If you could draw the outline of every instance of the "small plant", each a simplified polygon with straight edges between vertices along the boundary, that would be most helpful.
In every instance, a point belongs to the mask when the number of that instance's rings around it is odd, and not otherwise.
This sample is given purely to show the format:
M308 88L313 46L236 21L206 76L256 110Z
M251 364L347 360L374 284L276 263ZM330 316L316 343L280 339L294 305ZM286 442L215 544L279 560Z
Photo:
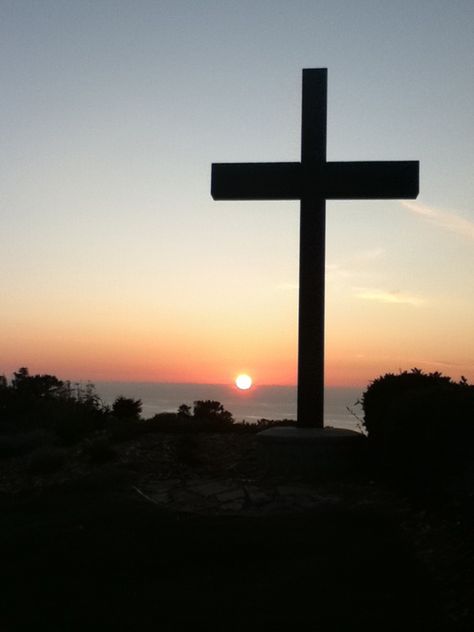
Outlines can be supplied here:
M156 413L153 417L147 419L143 424L144 432L172 432L180 429L185 425L187 428L189 425L187 419L181 418L178 414L169 412Z

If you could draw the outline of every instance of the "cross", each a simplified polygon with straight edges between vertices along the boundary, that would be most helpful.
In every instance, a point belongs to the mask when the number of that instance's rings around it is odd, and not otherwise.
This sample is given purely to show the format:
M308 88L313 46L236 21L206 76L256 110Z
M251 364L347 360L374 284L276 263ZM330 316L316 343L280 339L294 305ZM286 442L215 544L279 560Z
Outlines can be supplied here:
M324 427L324 298L325 276L325 199L412 199L417 197L419 188L419 161L327 162L326 156L327 100L327 69L303 69L301 162L269 163L220 163L212 165L211 195L216 200L300 200L300 255L299 280L297 427Z

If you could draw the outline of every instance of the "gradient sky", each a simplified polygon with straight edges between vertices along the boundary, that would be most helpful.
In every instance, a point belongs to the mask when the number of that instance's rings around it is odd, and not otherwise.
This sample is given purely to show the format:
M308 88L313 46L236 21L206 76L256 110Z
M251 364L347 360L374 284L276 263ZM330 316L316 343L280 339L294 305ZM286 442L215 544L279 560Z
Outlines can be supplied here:
M296 378L298 251L298 202L214 202L209 195L211 162L298 161L300 154L301 68L328 67L328 160L421 160L420 195L416 201L348 201L327 203L327 385L363 385L383 372L416 367L474 380L474 109L474 4L472 0L282 1L127 1L36 2L3 0L0 4L0 57L2 96L0 102L0 296L0 372L8 375L20 366L73 379L228 383L240 371L249 372L259 384L295 384Z

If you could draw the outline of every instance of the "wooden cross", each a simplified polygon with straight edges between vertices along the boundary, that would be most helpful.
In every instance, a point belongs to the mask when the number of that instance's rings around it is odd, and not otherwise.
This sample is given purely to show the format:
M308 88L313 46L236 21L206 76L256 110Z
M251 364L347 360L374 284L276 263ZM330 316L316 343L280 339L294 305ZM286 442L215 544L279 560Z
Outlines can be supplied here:
M323 427L324 399L324 297L325 275L325 199L412 199L417 197L419 188L419 161L326 162L327 97L327 69L303 69L303 77L301 162L275 163L233 163L212 165L211 195L216 200L300 200L300 249L297 423L299 427Z

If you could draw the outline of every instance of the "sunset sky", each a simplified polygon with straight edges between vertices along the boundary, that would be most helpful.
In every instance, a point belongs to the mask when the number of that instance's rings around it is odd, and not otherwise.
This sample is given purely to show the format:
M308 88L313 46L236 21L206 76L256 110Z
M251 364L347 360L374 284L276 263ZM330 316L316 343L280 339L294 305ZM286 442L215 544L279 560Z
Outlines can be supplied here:
M295 161L300 160L301 68L328 68L328 160L420 160L420 195L415 201L344 201L327 203L326 382L333 386L360 386L384 372L416 367L474 381L474 2L425 0L150 1L2 1L0 5L0 210L0 372L9 375L20 366L70 379L228 383L240 372L249 373L257 384L296 384L299 203L295 202L214 202L209 194L212 162Z

